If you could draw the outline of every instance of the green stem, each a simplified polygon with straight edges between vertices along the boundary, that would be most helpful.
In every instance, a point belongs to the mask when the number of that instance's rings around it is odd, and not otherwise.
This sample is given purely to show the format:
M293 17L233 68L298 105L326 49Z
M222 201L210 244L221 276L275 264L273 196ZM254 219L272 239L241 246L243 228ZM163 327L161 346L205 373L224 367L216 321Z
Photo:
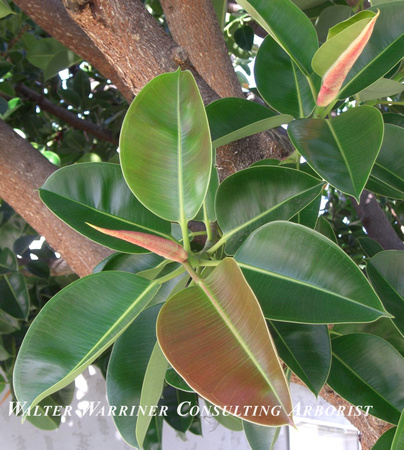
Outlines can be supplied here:
M183 246L186 252L190 253L191 251L190 243L189 238L187 223L185 220L183 220L178 224L180 224L183 240Z
M227 239L227 237L225 234L221 239L206 252L208 255L212 255L214 253L223 245L224 245Z
M194 270L191 265L188 261L185 261L182 265L196 284L200 284L198 283L202 280Z
M323 119L329 115L333 108L336 103L337 103L338 99L336 99L328 105L325 109L321 118L323 118Z
M197 232L192 232L192 235L195 236L203 236L207 234L207 232L205 231L201 231Z
M311 76L306 76L314 101L316 102L318 94L317 89L315 87L312 79Z
M181 266L169 274L155 280L154 281L155 283L162 284L180 275L185 271L183 266Z
M313 113L312 117L315 118L321 118L324 111L324 108L316 105L314 110Z
M204 222L206 230L207 236L207 241L212 242L213 242L214 237L213 236L211 227L207 212L206 202L204 200L203 204Z
M340 333L339 333L331 329L330 328L329 333L337 336L341 336L344 334Z
M404 102L396 101L379 101L375 104L387 105L391 105L392 106L396 105L400 106L404 106Z

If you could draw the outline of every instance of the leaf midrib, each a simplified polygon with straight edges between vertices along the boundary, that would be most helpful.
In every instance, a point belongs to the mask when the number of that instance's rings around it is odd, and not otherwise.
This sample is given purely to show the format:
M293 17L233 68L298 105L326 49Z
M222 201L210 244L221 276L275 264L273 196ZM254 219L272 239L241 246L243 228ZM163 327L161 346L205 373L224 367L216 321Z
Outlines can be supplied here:
M113 327L110 327L108 331L102 336L92 348L74 367L65 374L63 378L59 380L39 395L35 397L31 404L29 406L30 409L33 404L37 403L47 396L49 391L56 386L61 384L67 379L76 373L79 373L79 370L83 365L88 364L88 360L93 360L103 352L110 344L110 339L100 348L99 347L101 342L106 340L106 337L110 335L116 328L129 314L137 305L142 298L151 290L159 284L155 282L151 282L147 288L133 301L131 305L120 317L118 321L115 321ZM123 333L129 326L131 322L117 334L117 337ZM95 351L98 346L99 349Z
M338 148L343 159L346 167L348 171L352 186L354 189L356 194L356 185L355 185L352 172L344 151L338 138L332 125L330 120L325 120L325 122L329 128L330 131Z
M377 391L365 380L364 380L360 374L356 372L347 364L334 352L333 353L333 357L334 357L352 374L370 389L377 396L394 409L400 414L399 410L388 400L384 397Z
M97 214L104 215L115 220L134 226L141 229L171 240L173 240L172 236L168 235L164 233L148 227L132 222L127 219L117 216L113 215L109 213L98 209L94 207L81 202L75 199L70 198L54 192L43 189L39 190L41 197L41 192L45 192L60 198L79 205L97 213ZM62 221L68 225L66 221L58 216Z
M289 346L274 324L273 325L273 321L270 322L272 326L275 330L279 338L283 343L287 349L289 353L302 372L306 377L307 378L306 382L310 385L312 389L310 390L315 390L306 372L303 368L300 363L295 357Z
M208 285L201 280L199 286L203 289L207 296L210 300L215 308L223 319L228 328L233 335L238 340L245 352L249 357L258 370L261 375L274 394L280 405L287 415L288 413L271 382L268 378L257 360L247 344L240 335L230 319L226 313L220 305L215 299L214 295L209 288ZM264 316L261 317L265 320Z
M254 134L260 131L265 131L279 125L270 125L270 127L267 126L266 123L273 120L273 119L277 119L282 118L281 125L289 123L292 119L292 116L288 114L280 114L278 115L272 116L252 122L249 124L225 134L219 137L212 141L212 147L218 147L226 144L222 142L228 142L228 139L235 135L236 135L251 127L260 125L259 131L255 130L249 135ZM290 119L286 119L289 115ZM247 135L243 136L247 138Z
M303 286L323 292L328 295L332 295L333 297L337 297L349 303L353 303L357 306L363 307L372 311L379 313L380 317L384 316L383 311L378 310L370 306L358 302L354 300L323 288L322 287L307 283L301 280L291 278L281 274L264 269L259 268L255 266L241 262L242 261L237 261L240 267L243 267L252 271L261 273L275 278L282 279L291 283L297 284Z
M224 233L222 239L226 241L232 236L257 221L261 219L267 215L273 212L288 202L297 198L311 191L316 189L320 186L321 188L324 183L320 182L318 184L287 198L281 202L277 204L271 208L266 210L243 224ZM301 208L295 213L292 215L295 215L304 209L309 203ZM311 200L314 201L315 198Z

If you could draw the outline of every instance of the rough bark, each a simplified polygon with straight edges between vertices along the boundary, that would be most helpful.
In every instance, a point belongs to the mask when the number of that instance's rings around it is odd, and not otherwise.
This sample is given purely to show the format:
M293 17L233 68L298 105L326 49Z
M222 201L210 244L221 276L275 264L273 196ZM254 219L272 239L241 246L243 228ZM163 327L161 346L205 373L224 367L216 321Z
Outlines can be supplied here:
M36 191L57 168L49 162L24 139L19 136L4 122L0 120L0 166L1 170L0 183L0 197L12 206L14 210L22 216L40 235L44 235L51 246L61 254L62 258L68 262L72 269L80 276L90 275L94 266L109 255L111 251L86 239L59 220L41 201Z
M65 8L61 0L15 0L14 3L37 23L41 28L54 37L66 46L92 64L106 77L112 80L119 90L129 102L133 99L133 94L129 88L120 78L115 69L115 66L108 61L100 50L93 43L83 30L72 20Z
M359 205L353 198L352 201L354 206L362 223L366 230L369 237L377 241L382 246L384 250L392 250L390 249L404 250L404 244L391 226L384 212L381 208L374 194L368 191L364 190L361 195Z
M182 1L172 0L160 0L172 36L177 44L187 51L191 63L202 77L206 80L210 87L222 97L227 97L231 96L244 98L240 84L233 68L218 20L211 0L186 0ZM189 26L192 22L192 34L189 33Z

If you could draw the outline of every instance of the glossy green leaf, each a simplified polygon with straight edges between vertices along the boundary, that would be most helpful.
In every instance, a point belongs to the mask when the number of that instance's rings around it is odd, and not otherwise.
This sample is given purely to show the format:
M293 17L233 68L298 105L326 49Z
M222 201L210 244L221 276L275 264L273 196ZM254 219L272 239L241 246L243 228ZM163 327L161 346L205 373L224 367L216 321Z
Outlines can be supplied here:
M383 251L383 247L376 241L370 238L366 237L363 237L358 239L358 241L362 249L366 255L366 256L370 258L374 256L378 253L382 251Z
M163 74L155 78L145 86L132 103L124 119L120 139L120 155L123 174L131 190L144 205L159 216L165 219L182 223L193 218L199 210L207 191L212 164L211 139L204 106L194 79L191 73L178 70L174 73Z
M258 303L255 297L234 260L226 257L206 279L198 281L197 286L187 288L170 298L162 307L157 323L157 336L161 347L168 360L175 369L193 389L208 401L221 408L227 407L227 412L235 414L246 420L271 426L291 423L291 419L288 415L292 408L288 387L274 346ZM244 407L248 405L275 407L280 414L276 417L270 413L260 416L254 415ZM238 412L234 407L238 405Z
M134 254L114 253L100 263L94 268L93 273L98 273L102 271L122 271L136 274L140 272L155 268L164 261L164 258L153 253L141 254Z
M392 320L399 331L404 337L404 251L394 250L379 252L371 259L367 262L367 273L386 310L394 316Z
M192 393L194 392L192 388L190 388L183 378L171 367L169 367L166 372L165 378L166 382L175 388L183 391Z
M82 58L70 50L65 48L54 55L49 61L46 66L44 70L44 77L45 81L57 75L60 71L68 68L75 64L77 64L82 61Z
M3 339L3 337L0 333L0 361L5 361L8 359L13 356L13 352L9 345L6 339ZM0 377L0 381L1 383L1 379ZM1 392L1 388L0 390Z
M171 227L169 223L156 216L146 209L133 195L126 185L119 166L111 163L84 163L65 167L51 175L39 191L42 201L60 218L70 226L85 236L101 244L119 251L130 253L142 253L146 250L132 244L113 237L108 236L88 226L85 222L111 229L124 229L130 231L139 231L158 235L169 238ZM70 181L74 179L74 184Z
M0 280L0 309L1 309L16 318L26 320L29 312L30 301L24 276L20 273L12 273L5 276L4 279Z
M119 407L127 407L129 412L133 406L138 407L140 402L142 388L147 367L157 339L156 336L155 326L160 306L155 306L142 311L125 332L118 338L113 347L108 366L107 377L106 381L108 401L110 405L119 405ZM138 446L135 430L137 421L139 416L136 413L132 415L116 414L113 418L116 426L124 440L130 445L136 447ZM146 415L150 412L148 408Z
M369 10L362 10L343 21L338 23L329 29L329 33L326 39L330 39L341 33L343 31L349 28L353 25L364 20L368 22L375 17L375 13Z
M281 113L288 114L294 117L306 117L312 112L315 106L315 100L307 79L292 60L288 54L283 50L271 36L267 36L261 45L258 52L254 69L255 77L258 90L265 101L273 108Z
M213 143L212 144L215 148L227 144L231 142L290 122L294 118L287 114L278 115L264 106L244 99L236 98L223 98L213 102L206 107L206 111L208 118Z
M404 409L401 414L394 438L392 443L391 450L399 450L403 448L404 446Z
M275 320L307 323L370 322L387 315L380 301L359 268L336 244L313 230L294 223L280 221L267 224L255 231L243 244L234 256L260 303L266 318Z
M6 383L4 378L0 373L0 393L4 390Z
M41 69L45 70L48 64L54 56L58 53L62 51L66 51L66 47L63 46L60 42L53 38L44 38L40 39L28 49L26 56L29 62L35 66Z
M317 35L313 26L308 18L298 7L288 0L272 0L269 2L266 0L238 0L238 2L269 34L289 55L304 74L309 75L312 73L311 60L318 47ZM294 26L293 33L290 32L290 23Z
M315 24L315 26L320 42L326 42L328 34L330 28L343 21L349 18L352 13L352 9L348 6L344 5L335 5L328 7L321 12Z
M161 407L167 407L164 417L164 420L173 428L177 431L182 433L186 433L192 425L193 420L193 416L189 414L191 408L198 405L198 398L196 394L182 391L183 390L177 390L170 385L164 388L160 403ZM181 414L178 413L179 410Z
M162 442L163 420L163 416L152 416L150 424L145 437L144 444L144 450L162 450Z
M290 219L291 222L299 223L310 228L314 229L318 221L319 217L319 211L321 203L321 195L320 195L311 202L311 203L300 211L300 212Z
M381 318L374 322L359 324L338 324L334 325L332 331L338 334L365 333L374 335L380 337L389 343L404 357L404 341L401 334L389 318Z
M404 359L392 346L382 339L376 336L358 333L339 337L332 340L333 358L331 370L327 383L340 395L354 405L371 405L369 413L381 419L394 424L398 423L401 411L404 407Z
M140 403L141 408L152 407L158 404L163 389L166 369L167 369L168 363L158 343L156 341L146 371L142 388ZM145 440L152 416L142 415L138 417L136 425L136 438L141 448Z
M248 422L243 421L243 426L246 437L250 445L252 450L273 450L273 446L274 446L280 431L281 427L266 427Z
M3 312L0 308L0 334L10 334L20 329L20 324L18 320L4 311Z
M248 168L229 177L220 185L216 199L216 210L218 222L223 232L222 240L226 242L226 254L233 254L247 237L256 229L268 222L281 219L290 219L320 194L323 185L322 181L296 170L277 166L263 166Z
M327 326L323 325L311 325L271 321L269 325L270 329L272 335L280 357L284 362L307 386L313 393L317 396L327 379L331 364L331 346Z
M319 216L316 224L314 229L329 239L336 244L338 244L338 243L334 230L328 220L326 220L323 216Z
M11 69L13 66L12 64L5 59L1 57L0 58L0 77L2 77L8 73Z
M404 200L404 160L403 156L404 150L404 128L391 124L386 123L385 126L385 132L382 146L369 178L366 188L371 191L388 197Z
M53 430L58 428L61 422L61 417L64 413L61 407L65 406L70 403L74 394L75 385L72 383L65 387L62 391L56 392L42 400L32 411L31 415L27 416L27 421L33 424L37 428L48 431ZM63 401L66 396L67 402Z
M386 124L389 123L396 125L400 127L404 127L404 116L403 114L391 113L384 113L383 115L383 119Z
M16 396L21 403L27 402L24 408L24 413L48 395L60 389L68 384L117 339L149 302L158 290L158 286L144 279L132 274L121 272L104 272L82 278L69 285L53 297L40 312L30 327L24 340L17 358L14 373L14 385Z
M381 114L377 109L367 106L363 106L358 108L354 108L333 119L298 119L289 124L288 133L294 145L303 156L311 167L333 186L345 193L354 196L358 201L380 149L383 138L384 125Z
M402 24L404 21L404 3L396 1L371 8L373 12L380 10L380 15L376 22L372 35L367 45L352 68L347 77L339 94L339 98L344 99L366 88L382 77L400 61L404 55L404 37Z
M4 0L1 0L0 3L0 18L6 17L7 16L11 14L16 14L9 6Z
M244 421L239 418L229 414L221 410L220 408L216 407L207 401L205 400L206 405L212 413L212 415L217 422L224 427L232 431L243 431L243 425Z
M401 93L404 89L404 85L397 81L386 78L381 78L374 83L358 93L359 101L364 102L370 100L379 99L392 96Z
M378 440L374 446L373 445L372 450L391 450L392 448L391 446L395 435L396 429L396 427L394 427L385 432Z
M7 248L0 250L0 275L6 274L12 272L14 272L18 270L18 262L14 252Z

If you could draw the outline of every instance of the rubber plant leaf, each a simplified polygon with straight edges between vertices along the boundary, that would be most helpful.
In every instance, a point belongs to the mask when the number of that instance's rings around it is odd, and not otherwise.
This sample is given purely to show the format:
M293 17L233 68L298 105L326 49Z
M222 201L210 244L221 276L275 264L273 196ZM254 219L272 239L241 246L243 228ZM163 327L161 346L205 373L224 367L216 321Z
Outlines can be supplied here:
M213 404L245 420L264 425L275 426L286 424L293 424L291 416L292 405L286 379L274 345L258 302L237 264L233 259L225 258L206 279L199 279L195 286L186 288L169 299L161 309L157 322L157 336L160 346L171 365L184 379L192 389ZM254 407L268 413L254 414Z
M178 70L173 73L166 73L158 76L149 82L136 97L125 116L120 137L120 157L123 174L129 187L140 202L156 215L165 219L183 224L194 217L200 209L208 188L212 164L212 146L208 122L203 102L191 72Z
M113 271L99 273L82 278L70 284L53 297L42 309L29 328L18 354L14 370L13 383L17 399L23 405L24 415L44 398L66 386L71 382L121 335L138 315L149 303L160 287L156 284L134 274Z
M321 107L327 107L332 101L336 99L343 83L348 73L362 52L370 38L375 24L379 15L379 11L366 25L356 38L351 43L340 55L324 76L321 88L317 98L317 105ZM344 31L334 37L338 39ZM359 22L353 26L360 24ZM328 43L332 43L331 39Z
M358 266L332 241L313 230L298 224L282 221L274 221L261 227L249 236L235 254L235 258L242 270L260 303L266 318L280 321L323 324L332 323L371 322L383 316L391 316L385 310L381 302Z

